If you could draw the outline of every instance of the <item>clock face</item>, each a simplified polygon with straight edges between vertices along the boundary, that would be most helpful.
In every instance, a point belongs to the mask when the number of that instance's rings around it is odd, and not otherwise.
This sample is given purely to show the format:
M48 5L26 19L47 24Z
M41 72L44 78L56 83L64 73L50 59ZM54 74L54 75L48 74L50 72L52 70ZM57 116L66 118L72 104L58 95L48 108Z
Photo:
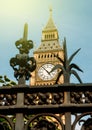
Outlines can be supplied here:
M48 63L50 64L44 64L43 67L42 65L38 71L38 73L39 77L43 80L50 80L54 78L57 72L57 70L54 71L50 73L50 72L54 66L55 65Z

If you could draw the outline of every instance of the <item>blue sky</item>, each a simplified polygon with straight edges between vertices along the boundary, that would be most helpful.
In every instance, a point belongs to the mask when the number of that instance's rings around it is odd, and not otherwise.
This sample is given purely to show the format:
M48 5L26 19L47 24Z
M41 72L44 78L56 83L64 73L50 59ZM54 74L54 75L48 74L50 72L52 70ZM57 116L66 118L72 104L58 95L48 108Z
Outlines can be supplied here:
M23 31L24 25L27 21L29 28L29 32L28 39L30 39L34 41L36 47L39 46L41 39L41 33L43 28L46 24L48 20L49 16L49 8L52 7L53 11L53 18L59 32L59 36L61 44L62 46L62 41L64 37L66 37L68 52L69 57L74 51L75 51L79 48L81 48L80 52L77 54L73 61L75 63L80 66L81 69L83 69L84 73L79 73L80 76L84 83L88 82L92 82L92 71L91 73L92 67L92 56L91 58L92 52L92 0L0 0L0 62L1 60L0 67L0 75L7 75L10 79L15 80L13 76L13 69L10 67L9 62L10 58L15 57L15 56L18 52L18 51L15 46L15 41L23 37ZM71 76L71 81L73 82L77 82L75 78Z

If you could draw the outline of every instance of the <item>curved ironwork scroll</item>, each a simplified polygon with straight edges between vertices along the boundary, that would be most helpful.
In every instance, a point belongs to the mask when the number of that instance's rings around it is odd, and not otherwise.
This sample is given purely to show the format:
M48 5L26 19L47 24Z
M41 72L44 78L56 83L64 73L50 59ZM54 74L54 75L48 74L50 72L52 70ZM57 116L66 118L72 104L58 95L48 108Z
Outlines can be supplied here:
M26 125L25 126L25 130L30 130L28 129L33 130L43 130L41 129L50 130L56 130L56 129L60 130L64 130L64 125L60 118L54 114L47 113L43 113L41 114L37 114L37 115L30 118L29 119Z
M14 76L17 80L22 77L25 76L25 79L28 80L31 76L31 74L30 73L34 71L36 67L36 62L34 58L35 57L28 57L25 53L24 55L20 54L19 54L17 55L16 56L16 57L11 59L10 61L10 65L11 65L15 72L14 71Z
M83 124L81 130L92 130L92 117L90 118L88 118Z
M0 115L0 130L11 130L9 129L14 130L14 124L12 120L12 119L9 118L9 116Z
M77 124L79 124L80 128L80 130L91 130L92 128L92 112L84 112L86 113L77 114L73 114L75 115L75 119L72 125L72 130L76 130L76 127L78 127Z

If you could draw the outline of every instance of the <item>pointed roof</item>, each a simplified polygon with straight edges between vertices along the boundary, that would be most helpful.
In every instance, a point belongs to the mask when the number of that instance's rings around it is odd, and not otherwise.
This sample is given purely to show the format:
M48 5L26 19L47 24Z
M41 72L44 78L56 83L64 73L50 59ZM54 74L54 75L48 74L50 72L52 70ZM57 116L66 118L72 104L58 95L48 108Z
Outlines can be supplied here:
M50 11L50 15L47 23L45 27L43 28L42 33L42 35L45 37L45 35L43 35L45 33L47 33L47 35L50 35L50 32L54 32L53 35L54 33L57 34L57 36L51 39L50 38L43 40L42 38L40 46L34 51L36 52L40 52L53 51L62 50L62 47L61 47L59 42L58 31L54 23L52 16L52 9L48 10Z
M57 30L57 29L54 23L52 16L52 9L48 10L50 11L50 14L49 19L46 25L43 29L43 31L56 30Z
M35 52L40 52L53 51L57 51L58 49L58 51L63 49L62 48L59 43L60 42L55 40L53 41L45 41L41 43L39 47Z

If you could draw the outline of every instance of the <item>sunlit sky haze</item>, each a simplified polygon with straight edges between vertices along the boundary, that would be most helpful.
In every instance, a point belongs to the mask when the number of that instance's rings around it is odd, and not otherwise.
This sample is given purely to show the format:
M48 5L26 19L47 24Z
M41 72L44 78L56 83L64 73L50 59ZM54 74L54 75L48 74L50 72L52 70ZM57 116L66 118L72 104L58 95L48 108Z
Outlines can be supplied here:
M69 56L75 51L79 48L81 48L80 52L78 54L73 61L80 66L81 69L83 69L84 73L79 73L80 76L84 83L85 82L92 82L92 72L91 74L92 66L92 56L91 58L92 52L92 4L92 0L0 0L0 62L1 60L0 69L0 75L5 75L5 74L10 78L14 80L16 79L13 76L13 71L9 64L9 61L11 57L15 57L15 56L18 52L18 51L15 46L15 41L19 40L23 35L23 31L24 25L27 21L28 25L28 39L32 39L35 44L35 48L39 46L41 39L41 35L43 27L45 26L48 20L49 16L49 8L52 8L53 12L53 19L57 28L59 32L59 36L61 45L62 45L62 40L66 37L68 53ZM71 81L74 82L78 82L72 77Z

